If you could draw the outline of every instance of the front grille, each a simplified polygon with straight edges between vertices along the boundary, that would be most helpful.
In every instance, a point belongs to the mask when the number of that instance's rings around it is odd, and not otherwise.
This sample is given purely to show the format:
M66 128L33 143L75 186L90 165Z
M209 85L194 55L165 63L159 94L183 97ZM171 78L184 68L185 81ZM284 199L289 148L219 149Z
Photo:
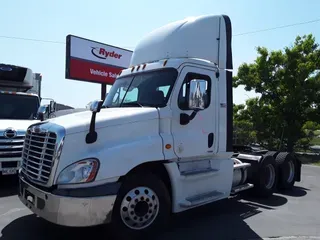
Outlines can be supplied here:
M4 137L2 133L0 136L0 161L4 158L8 158L21 157L22 153L23 146L24 140L24 134L19 135L15 136L11 136L9 132L7 135L7 137Z
M35 133L28 130L26 134L24 148L22 155L23 162L22 163L22 171L26 176L32 180L45 184L48 182L51 173L54 160L54 156L56 147L57 136L56 133L51 132L39 133Z

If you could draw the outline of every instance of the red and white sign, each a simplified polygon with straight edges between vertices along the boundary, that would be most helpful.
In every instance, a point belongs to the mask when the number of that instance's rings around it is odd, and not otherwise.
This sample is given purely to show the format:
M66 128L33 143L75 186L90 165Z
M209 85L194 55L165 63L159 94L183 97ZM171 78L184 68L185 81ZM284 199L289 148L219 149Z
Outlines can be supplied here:
M92 82L96 83L113 84L119 72L123 69L129 67L132 51L108 45L71 35L67 35L66 63L66 78L69 79Z

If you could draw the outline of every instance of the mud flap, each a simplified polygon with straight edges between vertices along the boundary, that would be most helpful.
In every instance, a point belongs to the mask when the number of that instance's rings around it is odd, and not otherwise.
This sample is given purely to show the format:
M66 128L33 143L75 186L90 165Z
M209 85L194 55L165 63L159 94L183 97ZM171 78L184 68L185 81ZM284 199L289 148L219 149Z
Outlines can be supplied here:
M301 182L301 172L302 162L298 159L296 155L293 155L295 160L295 181L297 182Z

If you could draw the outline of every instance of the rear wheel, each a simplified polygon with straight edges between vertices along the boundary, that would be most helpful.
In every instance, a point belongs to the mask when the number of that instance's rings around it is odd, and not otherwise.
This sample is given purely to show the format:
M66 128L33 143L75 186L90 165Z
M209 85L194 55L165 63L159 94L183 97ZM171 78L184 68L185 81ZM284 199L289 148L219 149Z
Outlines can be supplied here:
M275 159L276 159L277 155L281 152L275 151L269 151L264 155L267 156L271 156Z
M278 188L281 189L290 189L294 186L295 180L295 175L296 171L295 167L296 165L294 157L289 153L285 152L280 152L277 157L276 160L279 170L279 175Z
M141 173L138 175L131 175L126 178L120 190L114 206L111 226L116 236L122 239L130 239L141 236L145 237L148 234L167 224L171 211L171 203L169 194L167 189L163 182L155 175L148 173Z
M271 156L266 155L262 158L260 162L257 170L254 175L255 175L254 180L254 191L255 195L263 197L268 197L272 195L275 192L277 180L277 171L275 159Z

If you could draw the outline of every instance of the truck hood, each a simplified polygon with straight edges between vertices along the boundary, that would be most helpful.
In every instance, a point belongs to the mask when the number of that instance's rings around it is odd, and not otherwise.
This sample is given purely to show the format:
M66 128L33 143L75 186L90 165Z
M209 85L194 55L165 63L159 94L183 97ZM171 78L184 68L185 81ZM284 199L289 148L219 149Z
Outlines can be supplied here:
M0 131L8 128L12 128L19 131L26 131L29 126L35 123L39 122L39 120L16 120L4 119L0 119Z
M107 108L103 109L98 113L96 115L96 123L95 128L97 129L112 126L126 124L138 121L145 121L158 118L158 110L155 108L133 108ZM66 131L66 134L71 134L86 131L90 130L89 129L92 113L90 110L82 112L74 113L66 115L51 119L49 121L64 127Z

